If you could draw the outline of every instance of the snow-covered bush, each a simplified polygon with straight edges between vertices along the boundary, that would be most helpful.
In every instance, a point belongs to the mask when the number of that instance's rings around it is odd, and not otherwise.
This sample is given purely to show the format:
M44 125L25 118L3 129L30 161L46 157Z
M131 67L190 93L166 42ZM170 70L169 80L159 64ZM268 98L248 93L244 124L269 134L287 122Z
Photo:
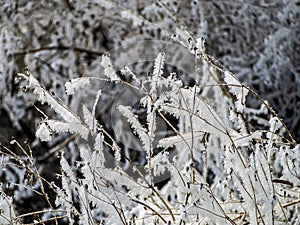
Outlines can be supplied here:
M139 107L146 109L144 122L134 112L132 105L117 105L116 109L124 116L132 128L132 132L140 142L140 151L145 153L143 165L136 164L95 118L96 107L101 104L102 89L98 90L99 95L95 97L91 108L83 104L81 115L77 115L71 108L47 91L31 73L17 75L27 82L26 90L31 91L41 103L49 105L61 119L55 120L45 114L35 134L43 141L50 141L53 135L64 132L76 135L79 158L74 162L68 162L62 151L60 155L61 176L61 185L50 184L57 194L51 217L57 209L69 223L92 224L104 223L109 224L231 224L245 223L282 224L299 222L298 194L300 182L299 175L299 148L281 120L262 98L260 113L246 106L248 93L257 94L238 80L234 75L206 53L203 39L199 38L192 47L196 65L202 63L202 70L195 69L195 86L184 86L175 73L164 73L164 67L167 55L161 51L154 60L153 72L146 77L138 76L127 67L117 72L108 56L102 56L103 76L76 78L66 83L66 92L76 97L81 89L86 90L96 83L105 81L117 85L127 86L140 92ZM256 117L263 113L270 117L268 121L259 121L269 129L263 130L254 130L247 118ZM161 138L157 138L158 117L169 126L172 133ZM165 115L173 115L179 123L175 124L167 119ZM132 78L131 82L121 80L129 73ZM158 188L156 180L167 182ZM125 145L127 140L122 140Z
M266 68L278 43L284 43L272 67L275 79L288 68L297 71L288 59L283 65L281 60L289 52L286 46L296 40L286 41L286 31L294 32L292 22L284 29L263 38L258 30L258 47L263 39L267 47L252 65L243 64L243 57L254 57L249 49L219 44L216 38L230 32L235 36L237 31L236 19L242 16L241 24L250 24L249 32L253 27L242 14L259 6L248 5L235 1L237 13L226 17L229 10L227 2L213 3L197 1L154 1L115 2L111 1L68 1L40 4L19 1L16 6L5 0L0 7L3 11L1 33L4 46L1 59L6 60L2 67L3 79L13 87L10 95L2 86L3 108L7 111L15 126L21 130L23 116L38 124L35 135L29 142L11 141L10 146L1 148L2 155L0 173L2 184L0 205L6 207L1 213L0 221L18 224L26 222L68 224L299 224L299 147L289 130L273 108L250 87L254 68L257 75L267 72ZM280 21L258 10L257 15L270 17L272 22L290 20L290 12L297 14L297 3L281 3L285 11L278 14ZM18 210L21 201L36 200L36 194L41 204L36 211L24 212ZM212 57L206 50L205 38L208 42L209 51L216 51L219 58L231 67L237 76ZM11 76L17 69L17 64L30 64L29 69L15 76ZM220 17L234 22L227 27L213 20ZM222 12L216 15L205 9L211 5ZM18 20L12 20L11 15L17 16ZM249 34L249 42L254 38ZM267 42L272 37L273 42Z

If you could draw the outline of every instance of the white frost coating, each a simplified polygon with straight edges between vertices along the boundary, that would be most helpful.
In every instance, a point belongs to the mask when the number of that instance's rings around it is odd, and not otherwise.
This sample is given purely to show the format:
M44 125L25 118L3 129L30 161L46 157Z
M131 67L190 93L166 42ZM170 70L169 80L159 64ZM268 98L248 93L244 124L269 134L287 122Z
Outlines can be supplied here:
M197 38L196 40L196 44L195 45L198 51L203 52L205 52L205 49L203 49L205 45L205 41L204 38L200 37L202 38Z
M105 67L104 68L104 72L105 76L106 76L112 81L120 81L120 79L116 73L113 67L111 60L108 56L104 55L102 57L101 66Z
M0 218L0 224L3 225L7 225L12 224L11 221L16 217L12 206L13 204L13 200L11 197L7 196L6 196L1 193L0 196L0 207L1 211Z
M187 106L186 111L188 112L192 109L194 109L194 113L193 120L194 127L204 128L208 131L215 134L217 136L221 138L224 143L231 143L231 141L227 133L227 129L223 121L215 110L209 104L206 100L200 96L195 97L195 102L192 101L191 96L193 96L193 90L185 89L181 89L181 91L182 95L185 100L186 108ZM198 90L195 91L198 92Z
M96 109L97 105L102 94L102 93L101 89L97 91L97 95L95 101L93 105L92 115L95 117Z
M43 122L38 128L36 132L36 137L40 139L41 141L46 142L50 141L52 138L51 136L51 132L45 123Z
M101 134L102 133L98 133L95 138L94 150L97 151L102 151L103 149L103 138Z
M69 122L80 123L80 120L73 114L74 113L67 108L59 99L55 99L48 91L43 88L39 82L34 76L30 75L27 79L28 79L30 88L33 88L33 93L38 96L37 97L39 101L43 104L48 103L54 111L62 117L65 121Z
M281 158L280 162L282 169L283 167L282 174L282 178L285 179L290 182L293 183L294 186L299 186L300 184L300 180L299 176L300 172L300 168L299 164L300 160L300 144L294 147L296 148L289 149L285 148L281 148L280 151Z
M115 8L115 4L113 2L105 0L100 0L102 1L98 1L101 3L101 7L103 7L108 10L110 10L114 8Z
M140 81L137 77L128 66L125 66L122 70L121 68L121 73L128 76L131 76L133 79L134 80L138 82L140 82Z
M192 134L191 132L187 133L186 133L179 135L172 136L160 139L158 142L158 147L160 147L167 148L177 144L186 140L191 140L192 138L196 138L197 140L197 135ZM202 135L198 137L201 139L202 139L203 136Z
M164 173L167 170L169 170L170 164L168 157L169 157L169 152L161 152L154 156L151 161L152 163L153 172L154 176L157 176Z
M136 15L132 12L126 10L122 10L124 11L121 11L121 17L126 20L132 20L133 26L138 26L142 25L143 21L141 17L140 19L140 17Z
M78 196L80 200L79 202L80 202L81 215L80 215L82 223L85 224L89 224L91 220L90 216L88 215L91 215L90 208L91 207L88 207L89 202L87 198L87 193L84 186L79 186L78 189Z
M165 61L165 54L166 53L162 52L158 54L155 60L154 66L153 75L157 77L161 77L161 76L163 73L163 69Z
M147 134L147 129L141 125L136 115L133 114L130 107L126 106L119 105L117 108L123 116L125 116L133 129L134 129L134 133L138 135L144 146L146 151L149 150L150 144L150 139L148 135Z
M282 125L278 119L277 117L272 117L269 121L270 126L270 130L271 132L275 132L279 130Z
M93 131L96 131L97 123L97 121L88 108L84 105L82 105L82 109L84 121L87 126Z
M67 132L71 133L78 134L84 139L87 140L89 132L89 129L80 123L71 123L59 121L53 120L48 120L47 123L51 130L58 133L63 132Z
M84 77L80 78L77 78L73 79L70 81L65 83L65 86L67 95L72 95L76 92L75 91L80 89L81 88L90 84L90 79L92 78L88 77Z
M233 138L234 142L237 147L246 146L248 146L251 141L257 139L257 140L261 139L262 135L262 132L258 131L254 132L248 135L239 135L236 131L235 135L231 134L231 135Z
M152 151L152 146L150 146L151 142L151 138L153 140L155 136L156 126L156 108L152 106L153 104L153 100L157 100L157 95L158 81L161 80L161 76L163 75L163 71L165 60L165 54L166 53L162 52L157 55L157 56L155 60L153 72L153 76L151 79L151 85L150 83L151 88L149 94L147 98L147 119L146 117L148 127L149 147L147 145L147 150L148 148L149 152L147 152L147 156L149 159L152 154L151 149Z
M92 161L90 148L88 146L84 145L85 146L81 146L80 149L80 156L84 162L90 162Z
M239 80L233 76L234 75L227 71L225 71L224 76L225 74L224 80L228 85L228 87L231 93L235 95L237 99L235 103L237 111L242 113L245 107L246 97L249 91L244 86L243 88L241 82L237 81Z
M98 133L95 138L94 150L92 154L92 165L96 168L103 168L104 166L105 160L103 152L103 137L101 133Z

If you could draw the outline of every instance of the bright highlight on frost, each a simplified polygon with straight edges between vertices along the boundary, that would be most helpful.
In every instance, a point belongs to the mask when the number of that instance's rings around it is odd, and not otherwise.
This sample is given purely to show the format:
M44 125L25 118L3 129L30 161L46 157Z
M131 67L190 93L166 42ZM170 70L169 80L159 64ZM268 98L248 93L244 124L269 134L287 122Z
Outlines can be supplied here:
M239 112L242 112L245 107L246 97L249 91L242 83L235 78L233 74L232 75L229 71L225 71L224 74L225 75L224 80L228 85L228 87L231 93L235 95L237 99L235 103L237 108L238 113Z

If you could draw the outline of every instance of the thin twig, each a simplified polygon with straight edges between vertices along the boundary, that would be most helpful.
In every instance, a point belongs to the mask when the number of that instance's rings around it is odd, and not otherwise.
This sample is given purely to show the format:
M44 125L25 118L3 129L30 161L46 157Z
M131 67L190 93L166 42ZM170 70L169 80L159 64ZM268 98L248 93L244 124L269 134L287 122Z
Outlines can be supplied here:
M161 213L159 213L154 209L150 206L136 199L130 199L133 201L144 206L152 211L153 213L161 218L166 225L167 223L167 221L159 214Z
M21 55L30 54L43 51L52 51L54 50L67 51L69 50L82 53L93 54L98 55L100 56L104 54L104 52L97 50L88 49L79 47L69 46L60 45L56 46L44 46L37 48L31 49L27 49L14 52L13 55L17 55L15 56Z

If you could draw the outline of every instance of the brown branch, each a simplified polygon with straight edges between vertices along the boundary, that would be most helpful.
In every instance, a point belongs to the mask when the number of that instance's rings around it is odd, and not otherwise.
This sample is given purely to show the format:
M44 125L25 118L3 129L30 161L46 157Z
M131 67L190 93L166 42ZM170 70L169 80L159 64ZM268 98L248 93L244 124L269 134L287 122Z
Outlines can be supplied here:
M148 205L140 201L135 199L130 199L133 201L144 206L145 207L151 210L154 214L158 216L162 219L164 223L167 223L167 221L154 209Z
M78 52L84 53L91 54L99 55L100 56L104 54L104 52L96 50L88 49L79 47L69 46L60 45L56 46L43 46L39 48L31 49L26 49L19 51L14 52L13 55L22 55L34 53L42 51L51 51L55 50L68 51L68 50Z
M285 208L286 208L293 205L298 204L300 203L300 199L297 199L297 200L290 202L287 203L282 205L284 209Z

